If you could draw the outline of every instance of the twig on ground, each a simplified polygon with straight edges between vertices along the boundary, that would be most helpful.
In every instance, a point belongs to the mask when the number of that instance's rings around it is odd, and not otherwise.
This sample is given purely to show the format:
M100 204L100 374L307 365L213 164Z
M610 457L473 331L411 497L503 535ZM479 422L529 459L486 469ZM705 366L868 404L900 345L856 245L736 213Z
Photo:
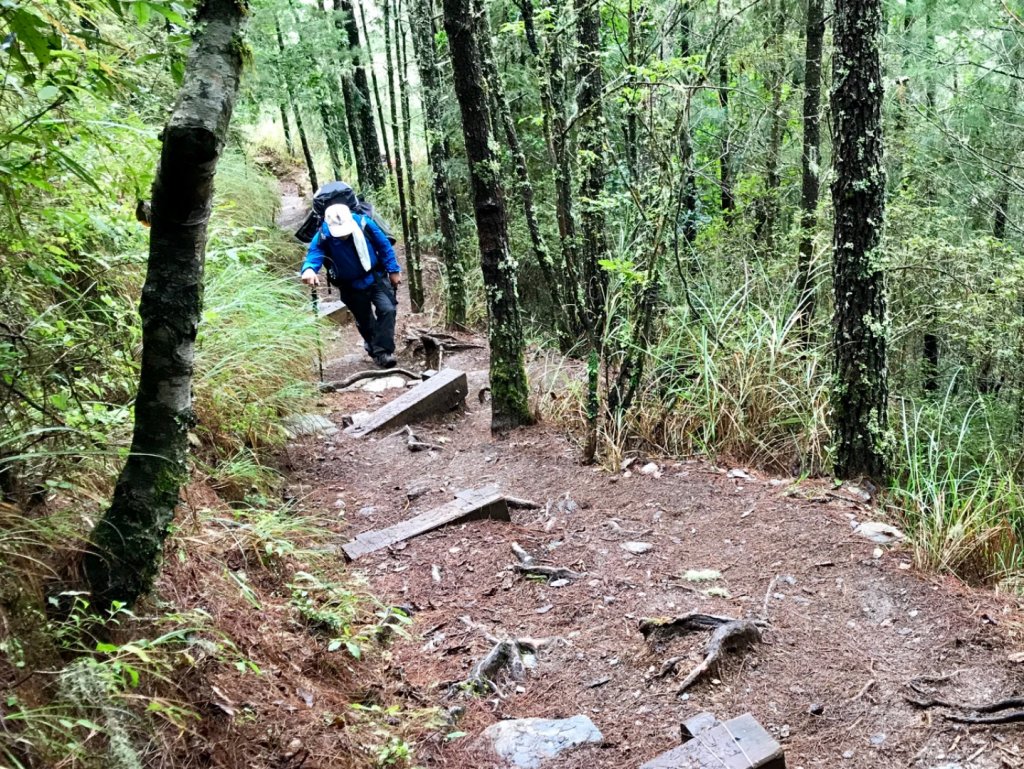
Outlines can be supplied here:
M561 579L576 580L586 575L566 568L542 565L536 564L535 559L530 555L517 543L513 542L511 547L519 562L513 566L517 572L525 576L537 576L552 580Z
M770 582L764 598L761 615L760 616L763 621L768 621L768 610L770 598L778 579L778 575L775 575Z
M604 522L604 525L610 528L615 533L623 536L638 537L645 536L651 533L652 529L634 530L629 530L622 527L616 519L610 519Z
M329 393L344 389L360 381L367 379L376 379L394 375L400 375L412 379L420 379L421 375L404 368L392 368L390 369L367 370L356 373L342 380L333 381L320 384L319 387L320 392Z

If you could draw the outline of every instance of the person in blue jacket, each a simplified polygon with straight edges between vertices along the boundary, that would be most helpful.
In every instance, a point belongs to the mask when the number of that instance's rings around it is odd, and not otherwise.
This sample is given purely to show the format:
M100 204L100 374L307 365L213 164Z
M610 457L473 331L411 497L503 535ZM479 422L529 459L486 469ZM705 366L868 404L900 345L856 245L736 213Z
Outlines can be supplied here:
M301 270L302 282L315 287L320 281L317 272L327 263L329 281L338 287L341 299L351 311L364 342L364 347L379 367L388 368L396 366L394 333L397 307L397 289L401 281L401 270L388 238L371 218L352 213L347 205L335 204L325 210L323 224L310 243Z

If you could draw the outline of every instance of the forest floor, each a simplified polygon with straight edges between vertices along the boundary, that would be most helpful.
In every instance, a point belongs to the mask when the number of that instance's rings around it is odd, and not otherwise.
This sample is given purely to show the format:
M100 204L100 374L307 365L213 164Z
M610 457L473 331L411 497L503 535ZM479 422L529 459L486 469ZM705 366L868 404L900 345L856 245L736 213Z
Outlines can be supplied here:
M465 410L415 425L416 435L442 449L413 453L401 437L317 436L294 442L282 456L292 492L312 512L344 510L345 537L393 524L449 501L456 491L495 483L506 494L538 501L540 510L512 510L512 522L480 521L442 528L359 559L350 567L380 600L412 609L411 638L394 641L381 702L400 697L414 707L466 708L456 727L465 737L421 742L416 751L417 766L496 767L502 764L482 749L478 735L489 724L505 718L589 716L604 735L603 743L576 749L544 764L545 769L635 767L679 743L680 721L701 710L725 719L750 711L783 745L789 767L995 768L1024 766L1024 740L1018 726L962 726L910 705L904 698L910 680L933 676L936 696L964 702L992 701L1024 691L1024 664L1012 662L1024 630L1020 602L914 569L907 546L881 548L853 534L851 520L871 520L877 512L829 483L733 472L702 460L639 456L629 470L617 472L580 465L578 449L561 428L543 423L495 438L489 430L490 406L477 397L488 380L485 338L465 336L482 347L448 355L444 364L467 372L470 388ZM707 635L693 633L655 647L637 629L641 618L675 616L690 611L768 619L763 644L733 655L680 699L677 677L653 678L669 657L682 656L681 675L701 658ZM539 651L537 668L497 696L448 695L448 684L461 680L492 645L464 616L498 636L561 639ZM331 381L371 367L351 324L331 333L324 374ZM323 395L316 410L340 425L344 416L375 409L402 392L356 390ZM552 564L586 573L562 588L516 576L512 542ZM401 349L404 330L431 324L427 316L410 316L406 296L400 308L398 365L417 370L424 366ZM305 205L295 194L285 194L283 222L290 224ZM720 576L705 582L687 580L689 570L715 570ZM637 556L620 545L636 539L653 546ZM649 461L659 466L655 476L637 471Z

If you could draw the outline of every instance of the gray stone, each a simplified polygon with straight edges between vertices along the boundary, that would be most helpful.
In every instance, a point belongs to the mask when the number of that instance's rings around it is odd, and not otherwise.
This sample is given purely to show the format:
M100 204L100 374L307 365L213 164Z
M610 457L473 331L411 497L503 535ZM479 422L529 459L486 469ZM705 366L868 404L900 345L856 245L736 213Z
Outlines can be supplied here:
M582 714L566 719L552 719L530 718L503 721L493 724L483 732L483 738L491 742L496 752L512 766L522 769L538 769L545 760L556 757L566 750L589 743L599 743L603 741L603 735L589 718Z
M321 415L315 414L298 414L289 416L283 420L283 425L289 437L293 439L311 435L323 435L328 436L336 434L340 431L331 420Z
M866 521L858 524L854 530L855 534L877 544L891 544L902 540L905 536L902 531L891 525L881 522Z
M381 392L391 389L402 389L406 387L406 381L404 377L396 375L394 376L382 377L370 380L361 386L363 390L369 392ZM412 384L419 384L414 379Z
M630 553L636 555L638 555L646 553L653 549L653 544L645 542L626 542L620 543L620 547Z

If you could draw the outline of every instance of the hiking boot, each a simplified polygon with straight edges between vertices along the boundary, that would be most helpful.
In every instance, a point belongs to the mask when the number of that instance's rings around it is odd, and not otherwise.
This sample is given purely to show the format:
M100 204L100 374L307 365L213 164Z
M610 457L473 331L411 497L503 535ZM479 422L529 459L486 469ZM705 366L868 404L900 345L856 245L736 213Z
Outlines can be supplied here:
M374 360L377 366L384 369L394 368L397 364L396 358L392 354L386 353L382 353L374 357Z

